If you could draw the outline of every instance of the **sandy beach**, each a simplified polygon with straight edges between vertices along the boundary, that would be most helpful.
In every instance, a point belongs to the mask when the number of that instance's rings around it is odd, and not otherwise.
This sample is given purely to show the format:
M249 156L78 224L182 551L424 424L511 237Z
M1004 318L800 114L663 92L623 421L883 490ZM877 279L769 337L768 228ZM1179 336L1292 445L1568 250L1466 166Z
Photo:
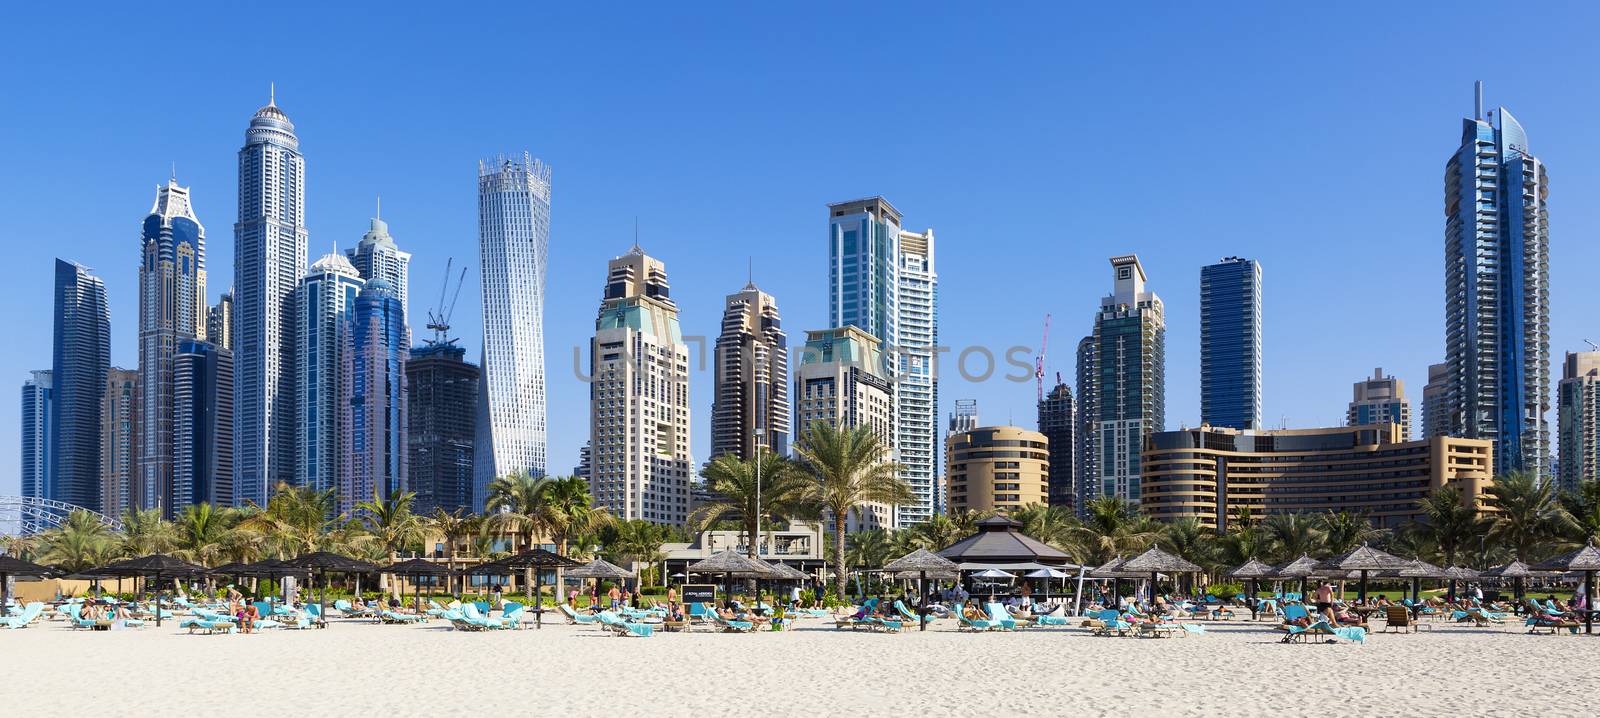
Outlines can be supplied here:
M836 631L814 620L791 632L754 634L660 634L648 639L614 638L595 628L551 624L542 629L467 634L444 625L396 626L337 620L328 630L211 636L185 634L174 625L108 632L71 631L60 621L0 633L0 646L8 660L0 701L14 715L108 712L114 715L224 714L233 716L455 714L523 708L539 715L1022 715L1406 715L1565 716L1591 710L1600 685L1600 671L1590 667L1600 636L1529 636L1520 632L1445 625L1416 635L1373 635L1366 644L1282 645L1268 623L1212 623L1206 636L1168 639L1097 638L1078 628L981 635L957 633L947 620L927 632L892 635Z

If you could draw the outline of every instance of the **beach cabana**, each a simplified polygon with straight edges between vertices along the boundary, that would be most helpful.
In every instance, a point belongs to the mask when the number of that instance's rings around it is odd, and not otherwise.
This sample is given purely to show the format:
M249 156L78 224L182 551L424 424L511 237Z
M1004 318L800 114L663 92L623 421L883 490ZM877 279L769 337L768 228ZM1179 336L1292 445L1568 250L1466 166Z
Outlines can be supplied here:
M916 572L919 576L918 588L919 592L918 601L919 630L926 630L927 617L926 604L927 589L925 584L929 573L942 574L949 574L957 571L957 563L934 553L920 548L885 565L885 571L902 572Z
M1079 566L1071 562L1070 557L1062 551L1021 533L1021 524L1002 515L997 515L976 522L977 532L935 553L956 563L961 571L977 571L987 569L1023 571L1047 567L1075 570Z
M1169 553L1153 545L1143 553L1123 563L1118 570L1125 573L1150 574L1150 600L1153 605L1156 599L1158 574L1163 573L1173 574L1182 573L1196 574L1205 571L1202 567L1178 556Z
M1511 579L1513 583L1513 592L1516 603L1516 611L1520 614L1522 610L1521 602L1524 592L1523 588L1525 579L1537 574L1521 561L1513 560L1507 564L1486 570L1481 573L1482 578Z
M1420 584L1423 579L1443 579L1447 577L1447 573L1444 569L1419 559L1413 559L1404 566L1393 573L1396 577L1410 579L1412 588L1411 595L1413 616L1420 615Z
M1257 620L1257 584L1259 579L1274 576L1274 568L1252 557L1243 564L1228 571L1226 576L1234 579L1245 580L1249 582L1250 590L1248 597L1252 621Z
M1359 572L1359 583L1358 600L1365 603L1369 573L1403 569L1408 564L1407 560L1370 547L1364 544L1342 555L1325 560L1316 565L1316 570L1321 571L1347 572L1354 571Z
M452 572L448 567L420 558L414 558L409 560L392 564L382 569L383 572L399 577L411 578L413 585L414 610L420 613L420 592L417 588L421 578L425 576L436 578L450 576Z
M1583 591L1585 609L1584 613L1585 633L1592 633L1593 603L1593 580L1595 572L1600 570L1600 549L1596 549L1592 539L1585 546L1537 564L1534 569L1545 571L1558 571L1562 572L1579 571L1584 574Z
M326 551L320 551L302 555L284 562L282 568L287 572L296 571L317 572L322 580L322 588L319 597L319 618L326 626L326 592L328 581L327 576L328 572L341 573L369 573L378 569L373 564Z
M9 579L13 576L19 576L45 578L55 574L51 569L28 561L6 555L0 555L0 618L8 615L7 605L10 599L9 590Z
M771 566L758 559L752 558L728 548L707 558L688 565L689 573L720 574L725 575L724 591L731 602L731 578L736 575L743 577L758 578L768 576L773 572Z
M112 564L95 571L104 574L135 577L144 576L158 584L163 576L172 578L207 574L204 567L164 554L153 554ZM158 587L150 590L153 595L157 627L160 627L162 614L160 593Z
M1093 579L1112 579L1112 607L1120 606L1120 580L1124 578L1136 579L1140 577L1139 574L1130 574L1122 572L1120 568L1127 560L1119 555L1106 563L1090 571L1087 575Z

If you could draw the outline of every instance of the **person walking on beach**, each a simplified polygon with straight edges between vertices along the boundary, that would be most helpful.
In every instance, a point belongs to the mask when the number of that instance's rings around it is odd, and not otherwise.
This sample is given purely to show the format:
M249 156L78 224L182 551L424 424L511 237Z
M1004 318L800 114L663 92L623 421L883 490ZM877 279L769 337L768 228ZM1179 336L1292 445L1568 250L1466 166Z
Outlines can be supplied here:
M1333 605L1333 597L1334 589L1330 582L1324 580L1319 585L1315 593L1315 603L1318 613L1322 614L1331 621L1337 621L1332 611Z
M615 610L619 607L621 598L621 592L615 584L608 590L609 605L612 610Z

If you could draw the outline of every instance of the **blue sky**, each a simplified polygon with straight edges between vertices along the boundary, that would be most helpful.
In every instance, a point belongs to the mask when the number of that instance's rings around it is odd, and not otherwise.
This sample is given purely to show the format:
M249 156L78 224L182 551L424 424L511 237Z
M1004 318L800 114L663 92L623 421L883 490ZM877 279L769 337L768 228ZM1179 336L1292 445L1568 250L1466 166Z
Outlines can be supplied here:
M587 433L587 391L573 376L573 352L591 333L607 259L628 250L637 216L644 249L665 261L687 333L715 336L724 295L741 287L749 258L759 285L776 295L793 342L826 323L826 203L882 193L903 211L910 228L935 228L945 345L1037 346L1045 313L1054 315L1047 371L1072 375L1072 350L1111 284L1107 256L1136 251L1168 309L1168 427L1198 423L1198 280L1200 266L1232 254L1260 259L1265 269L1265 415L1270 425L1321 426L1340 422L1353 382L1381 366L1405 379L1414 402L1442 348L1442 170L1471 108L1473 79L1485 80L1489 106L1506 105L1528 127L1531 149L1550 166L1554 357L1600 335L1592 319L1600 153L1595 137L1597 11L1584 5L1360 4L1318 7L1146 5L1116 12L1064 3L944 10L909 4L537 7L483 14L387 4L357 10L274 2L272 9L73 7L70 15L33 3L8 10L8 41L0 47L0 212L6 217L0 293L13 331L0 365L12 398L1 416L0 494L17 491L17 390L29 371L50 365L50 259L59 255L93 266L110 287L115 365L135 366L138 226L174 162L205 226L212 299L231 284L237 153L248 119L276 81L279 103L296 123L306 157L311 258L360 239L379 193L394 236L412 254L413 315L436 303L447 256L476 265L476 160L524 148L554 166L554 194L547 317L552 472L568 472ZM977 398L985 422L1032 424L1033 383L967 383L946 365L940 400ZM478 353L477 282L470 280L454 319L471 357ZM706 459L710 377L693 377L696 461Z

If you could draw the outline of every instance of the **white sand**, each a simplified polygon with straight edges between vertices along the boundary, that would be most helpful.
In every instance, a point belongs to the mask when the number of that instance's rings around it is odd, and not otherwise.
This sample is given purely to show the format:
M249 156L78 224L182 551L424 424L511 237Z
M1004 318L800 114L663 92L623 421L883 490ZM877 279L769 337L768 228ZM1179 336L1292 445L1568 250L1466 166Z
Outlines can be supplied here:
M228 715L232 716L490 714L645 716L1120 715L1516 716L1522 718L1591 714L1600 702L1600 636L1529 636L1514 627L1502 631L1447 625L1416 635L1373 635L1365 645L1282 645L1268 624L1212 623L1207 636L1169 639L1095 638L1078 628L981 635L957 633L946 620L926 632L889 635L836 631L813 619L792 632L756 634L660 634L648 639L614 638L595 628L549 624L542 630L458 633L441 624L396 627L338 620L327 630L213 636L185 635L173 625L92 634L55 621L0 634L0 715Z

